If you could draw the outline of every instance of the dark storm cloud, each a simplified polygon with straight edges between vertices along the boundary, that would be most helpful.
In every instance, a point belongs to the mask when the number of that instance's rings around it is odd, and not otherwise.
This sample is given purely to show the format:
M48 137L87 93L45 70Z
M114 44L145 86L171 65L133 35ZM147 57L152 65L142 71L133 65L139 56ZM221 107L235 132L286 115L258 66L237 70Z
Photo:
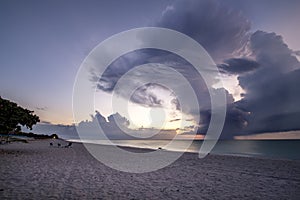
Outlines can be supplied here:
M238 79L241 87L246 91L242 100L237 103L238 107L251 113L249 117L249 123L244 132L249 133L258 132L281 131L300 129L300 122L299 118L300 108L299 104L300 100L300 63L295 57L292 50L284 43L282 37L273 33L268 33L261 31L256 31L251 37L249 45L253 56L259 64L259 68L251 73L240 75Z
M131 97L131 101L138 104L143 105L147 107L161 107L163 104L163 100L158 98L155 92L151 92L151 89L158 87L164 88L163 87L153 83L149 83L145 85L144 85L136 90Z
M236 135L270 131L278 131L299 129L300 97L299 87L300 83L299 63L295 55L299 55L299 51L293 51L284 43L282 37L274 33L268 33L261 31L250 33L250 22L238 12L226 6L226 2L205 0L201 1L186 0L177 2L167 7L154 25L172 29L186 34L196 40L203 46L219 65L219 69L229 74L234 74L238 76L239 85L245 90L242 101L234 102L232 95L227 92L227 112L225 124L222 136L224 138ZM93 74L100 90L111 92L119 78L135 66L153 62L170 64L187 79L195 91L201 107L199 129L198 133L205 133L210 121L210 102L208 90L205 84L189 63L167 52L149 49L130 53L116 60L103 75L98 82L97 73ZM163 102L154 93L150 93L146 87L136 91L131 100L136 103L146 106L160 106ZM141 75L136 73L132 80L137 81ZM196 115L200 114L190 109L189 114ZM161 76L169 76L162 73ZM155 70L153 65L153 74Z
M208 107L210 106L208 96L208 92L204 81L194 67L182 58L174 54L162 50L152 49L145 49L137 51L131 52L115 60L107 69L103 74L99 80L96 70L91 71L91 81L96 83L98 89L108 92L112 92L115 88L115 86L119 79L127 72L137 66L145 64L156 63L160 63L169 66L178 72L181 73L195 90L197 95L203 106ZM148 107L160 107L163 103L163 99L159 98L153 91L155 88L161 90L169 90L165 87L155 83L156 79L159 83L160 79L167 79L171 82L176 82L173 74L165 70L154 64L152 64L143 71L134 71L128 84L139 85L144 76L153 76L153 83L150 83L138 88L132 95L130 100L135 103ZM180 107L178 100L174 97L172 102L178 111ZM130 93L133 91L128 91L125 85L123 91L119 91L120 95ZM187 88L182 87L183 93ZM181 84L177 82L178 88Z
M231 138L236 135L240 134L241 130L242 130L248 125L247 118L248 117L242 109L240 109L233 104L232 104L227 107L227 109L226 116L223 129L220 138L225 139ZM205 134L207 131L210 123L211 115L211 110L207 109L209 110L202 110L200 113L200 120L199 127L197 132L200 134Z
M131 69L137 66L149 63L155 62L159 62L163 59L161 58L166 58L170 53L167 52L162 50L150 49L140 49L142 50L138 50L131 52L130 52L118 58L108 66L104 73L103 73L101 77L100 78L97 72L97 69L93 69L93 71L91 71L91 81L96 82L97 84L98 89L109 92L113 91L114 88L118 80L127 72ZM168 59L165 60L165 62L168 60L175 60L174 55L172 58Z
M173 106L175 110L180 110L180 104L177 98L174 94L174 93L169 90L170 89L162 85L154 83L148 83L138 88L133 93L130 99L133 102L146 107L162 107L168 103L168 102L163 101L165 100L163 99L156 94L157 90L160 90L164 92L164 93L168 93L171 99L169 103Z
M220 90L224 90L227 97L227 108L225 120L224 125L224 127L221 133L221 138L224 139L232 138L234 135L239 134L241 130L242 130L247 126L248 122L248 112L238 107L234 102L233 96L227 92L224 88L221 88L216 90L216 92L220 92ZM202 109L200 112L200 116L199 127L197 132L200 134L205 134L207 131L210 123L211 117L211 109L209 108L207 109Z
M203 0L205 1L178 1L173 5L168 7L163 13L160 19L155 22L155 26L168 28L179 31L188 35L197 41L217 60L221 60L229 57L241 49L249 37L248 32L250 28L250 22L243 17L240 13L231 9L216 1ZM97 84L98 89L108 92L113 90L118 80L128 71L134 67L142 64L155 62L167 64L182 74L189 82L192 87L195 91L201 109L206 110L210 108L210 97L205 82L193 67L183 59L178 56L161 50L145 49L143 50L135 51L127 54L119 58L111 64L98 81L97 73L92 72L92 78ZM163 105L163 100L158 98L149 88L154 87L161 87L153 85L145 85L134 92L131 97L131 101L144 106L156 107ZM179 101L174 98L172 102L178 111L181 106L189 107L189 105L179 105ZM131 78L133 84L139 80L141 75L137 73ZM232 95L226 91L228 103L232 105L233 101ZM169 77L167 72L157 71L163 77L167 77L171 80L175 78ZM227 62L233 66L229 69L237 71L236 65L233 60ZM193 113L193 108L188 108L188 114L199 115L199 113ZM248 62L244 61L245 67L249 70L250 61ZM182 96L187 88L182 87ZM157 74L154 67L151 72ZM215 93L219 91L213 89ZM127 93L126 88L123 92ZM244 60L235 60L241 62ZM236 122L239 124L243 122Z
M92 80L94 80L98 83L97 87L101 90L109 92L113 91L115 85L119 79L121 77L129 70L139 63L135 59L134 62L131 58L131 54L136 55L136 51L120 57L109 66L107 68L99 80L99 76L97 73L93 71L92 74Z
M219 64L218 67L228 73L233 74L239 74L247 72L252 71L259 67L259 65L256 61L247 59L245 58L233 58L225 60L223 64Z
M240 49L247 40L250 27L250 22L242 16L240 12L228 8L218 1L205 0L199 1L190 0L186 1L178 1L164 10L160 19L153 24L155 26L168 28L179 31L188 35L197 41L216 59L222 59ZM135 66L147 63L154 62L165 63L172 62L174 68L185 75L188 80L195 80L195 72L185 68L190 65L183 60L167 52L156 50L147 49L145 50L135 51L119 58L108 68L98 82L98 88L104 91L112 91L116 83L120 77ZM200 84L196 80L194 85L200 85L197 90L205 88L205 84ZM92 80L98 81L97 73L94 73Z
M242 47L242 44L246 42L248 38L248 34L251 24L241 13L226 6L223 1L205 0L198 1L192 0L185 0L183 1L177 1L174 5L170 6L164 11L163 15L156 25L162 27L173 29L186 34L200 43L215 60L226 57Z

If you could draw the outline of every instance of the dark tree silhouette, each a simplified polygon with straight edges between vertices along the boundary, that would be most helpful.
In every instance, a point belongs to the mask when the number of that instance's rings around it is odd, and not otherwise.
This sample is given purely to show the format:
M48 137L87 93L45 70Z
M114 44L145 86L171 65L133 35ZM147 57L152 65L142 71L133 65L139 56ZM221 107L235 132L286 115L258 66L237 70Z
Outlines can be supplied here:
M8 100L4 99L0 97L0 133L3 134L7 134L12 132L17 133L21 131L21 126L25 126L31 130L33 125L40 121L38 116L32 113L34 112L19 106L15 103Z

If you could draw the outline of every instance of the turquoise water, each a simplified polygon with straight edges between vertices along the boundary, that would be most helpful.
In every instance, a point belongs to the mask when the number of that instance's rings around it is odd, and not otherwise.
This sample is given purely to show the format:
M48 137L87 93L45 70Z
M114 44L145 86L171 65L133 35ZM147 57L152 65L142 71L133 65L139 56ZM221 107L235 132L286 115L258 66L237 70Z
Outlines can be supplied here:
M276 159L281 159L300 160L300 140L220 140L216 145L212 151L211 154L230 155L246 156L255 157L260 157ZM173 151L181 151L197 153L202 145L202 141L193 141L189 148L186 150L184 147L188 141L184 140L177 140L172 142L172 145L165 147L170 141L168 140L113 140L109 141L105 140L81 140L82 142L107 145L111 145L110 141L115 144L115 145L140 148L157 149L160 147L163 149ZM80 140L70 140L75 142Z

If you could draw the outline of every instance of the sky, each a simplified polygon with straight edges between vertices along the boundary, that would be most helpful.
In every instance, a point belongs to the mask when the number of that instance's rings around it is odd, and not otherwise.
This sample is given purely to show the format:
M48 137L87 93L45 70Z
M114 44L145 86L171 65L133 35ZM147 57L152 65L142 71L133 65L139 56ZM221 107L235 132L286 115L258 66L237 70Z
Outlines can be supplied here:
M72 95L74 82L81 63L94 47L112 35L134 28L152 26L169 28L186 34L200 43L211 56L221 72L227 97L227 114L223 133L224 137L231 137L266 132L277 132L299 130L300 108L300 92L298 88L300 77L299 65L300 33L298 22L300 18L300 1L262 0L241 1L237 0L215 1L204 0L172 1L148 1L144 0L118 1L28 1L0 0L0 26L3 27L0 33L0 64L1 68L0 79L0 95L34 111L38 114L44 123L53 125L58 124L71 125L74 121L72 113ZM149 85L136 91L129 106L130 116L117 110L123 116L130 120L129 128L158 128L163 120L162 113L166 112L164 128L178 133L178 121L183 122L185 127L180 131L188 134L189 130L197 128L197 134L205 134L211 117L210 104L206 88L201 81L191 81L192 86L196 90L201 109L201 113L192 113L193 108L187 108L190 112L180 112L176 107L176 98L171 97L172 92L158 85ZM164 64L173 62L175 70L184 71L184 76L192 80L194 75L190 65L169 53L149 50L131 53L120 58L113 63L100 80L96 72L95 83L98 89L96 93L96 108L100 113L95 118L102 116L107 117L105 123L110 123L108 117L116 112L110 108L113 87L120 76L136 65L156 61ZM193 120L196 115L200 115L200 122ZM214 91L223 90L216 85ZM138 80L137 75L133 74L134 80ZM160 102L174 102L164 104Z

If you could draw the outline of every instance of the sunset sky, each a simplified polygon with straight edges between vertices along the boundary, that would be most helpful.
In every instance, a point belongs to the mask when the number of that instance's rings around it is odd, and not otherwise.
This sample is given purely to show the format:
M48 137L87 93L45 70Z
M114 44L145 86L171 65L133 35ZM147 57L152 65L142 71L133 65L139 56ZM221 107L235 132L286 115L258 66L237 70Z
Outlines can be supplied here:
M201 44L211 56L219 68L224 85L228 93L228 112L224 131L251 133L299 130L300 103L300 63L300 29L299 25L300 13L300 0L255 0L243 1L237 0L215 1L173 1L169 0L151 1L146 0L114 1L79 1L32 1L1 0L0 5L0 67L0 95L36 112L45 123L69 125L73 123L72 106L72 95L74 82L81 63L94 47L114 34L134 28L152 26L169 28L186 34ZM184 63L174 56L159 52L145 51L125 56L111 65L111 70L104 74L105 85L96 82L97 87L95 108L106 118L116 112L130 120L131 127L140 128L160 127L162 122L166 122L165 129L175 129L179 127L179 121L184 123L184 127L199 126L193 119L193 113L181 113L171 104L157 105L148 101L153 93L165 102L172 102L171 91L153 85L146 88L147 96L142 100L137 94L129 107L130 117L120 111L111 109L111 97L116 77L138 64L148 63L155 57L157 61L163 62L172 61L184 68ZM203 102L200 125L205 133L209 119L209 110ZM200 91L197 95L199 99L206 93L198 86ZM187 77L192 77L191 72L187 72ZM164 111L168 114L163 119ZM139 57L132 61L131 57ZM219 88L217 83L214 88Z

